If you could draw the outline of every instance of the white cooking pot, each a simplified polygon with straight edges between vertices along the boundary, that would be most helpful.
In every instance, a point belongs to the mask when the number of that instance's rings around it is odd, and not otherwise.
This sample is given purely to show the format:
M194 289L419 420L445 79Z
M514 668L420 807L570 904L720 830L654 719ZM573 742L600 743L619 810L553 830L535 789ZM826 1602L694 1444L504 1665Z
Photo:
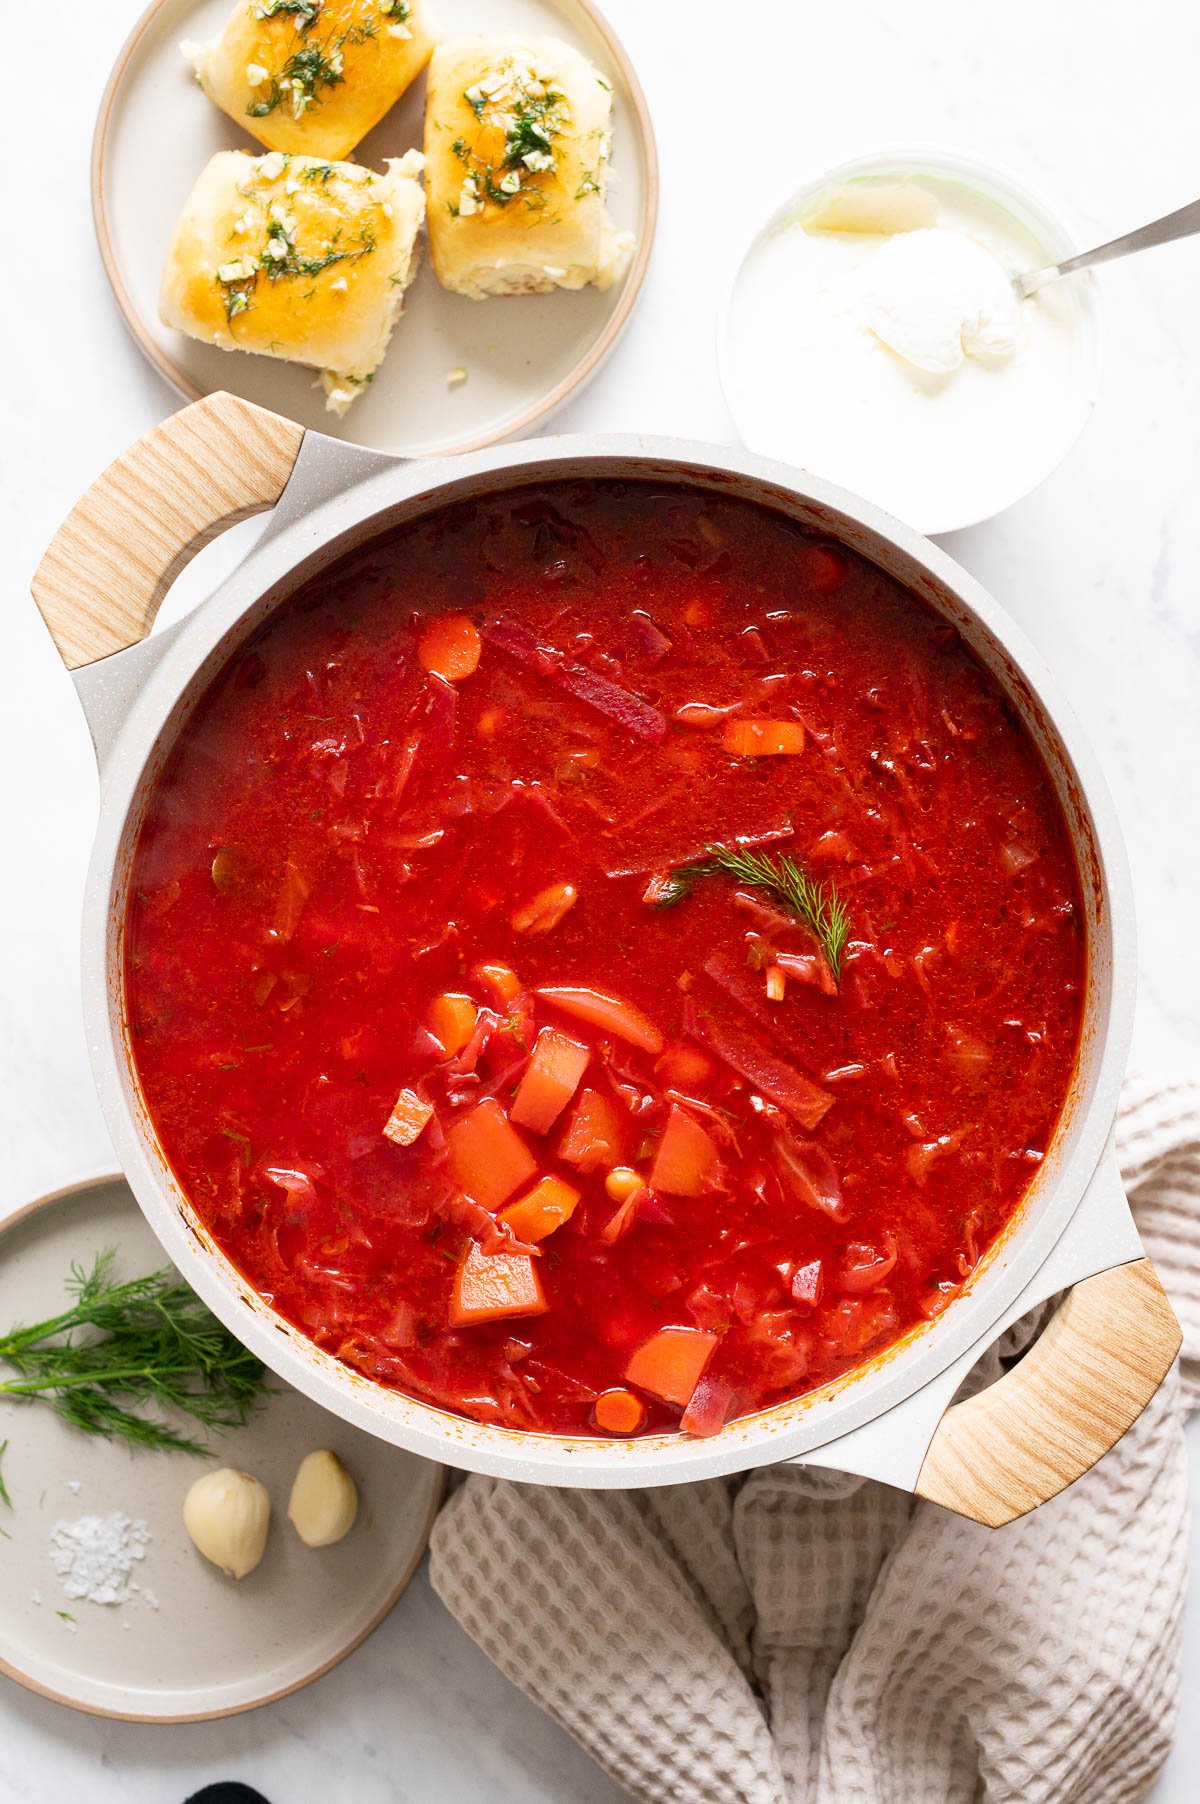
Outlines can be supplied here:
M34 576L33 593L75 681L96 745L101 771L100 819L87 887L83 950L85 1011L95 1078L114 1143L139 1203L172 1260L218 1316L279 1375L345 1419L423 1456L514 1479L560 1485L627 1487L700 1479L789 1458L876 1476L994 1525L1025 1512L1086 1471L1143 1409L1178 1351L1179 1328L1137 1238L1113 1159L1112 1129L1131 1026L1135 978L1133 912L1125 853L1106 787L1078 725L1037 653L994 601L944 553L876 508L806 474L722 448L645 438L558 438L496 448L448 461L412 464L335 442L224 394L187 407L138 441L99 478L65 521ZM709 1440L662 1434L627 1441L546 1435L478 1424L380 1386L314 1346L250 1288L199 1222L161 1152L128 1051L124 1005L123 929L130 864L148 795L179 732L220 665L299 583L378 533L452 502L539 480L579 476L664 479L764 503L861 553L952 620L998 680L1043 751L1073 836L1087 911L1087 987L1080 1053L1060 1127L1016 1219L946 1311L855 1371L813 1393L733 1422ZM190 556L225 525L273 505L276 513L253 551L198 609L154 638L146 638L163 594ZM989 1391L951 1405L964 1373L1019 1314L1060 1290L1069 1292L1037 1346Z

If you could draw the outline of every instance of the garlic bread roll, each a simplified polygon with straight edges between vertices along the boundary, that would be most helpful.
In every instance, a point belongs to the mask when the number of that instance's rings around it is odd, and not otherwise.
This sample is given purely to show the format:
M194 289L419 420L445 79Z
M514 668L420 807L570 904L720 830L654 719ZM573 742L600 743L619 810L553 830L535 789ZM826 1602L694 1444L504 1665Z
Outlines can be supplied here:
M426 24L424 0L238 0L221 36L210 44L183 46L209 99L269 148L336 159L346 156L396 102L427 64L435 40Z
M590 283L607 290L626 269L633 237L615 231L604 201L611 144L612 87L580 52L554 38L477 38L440 44L431 58L427 83L425 138L430 247L435 271L444 288L474 298L581 288Z
M359 166L273 152L259 157L229 150L213 157L199 178L176 225L164 267L160 313L165 324L220 348L252 351L318 367L330 411L343 414L381 362L417 263L416 240L424 215L424 196L416 177L422 161L419 151L387 163L382 174Z

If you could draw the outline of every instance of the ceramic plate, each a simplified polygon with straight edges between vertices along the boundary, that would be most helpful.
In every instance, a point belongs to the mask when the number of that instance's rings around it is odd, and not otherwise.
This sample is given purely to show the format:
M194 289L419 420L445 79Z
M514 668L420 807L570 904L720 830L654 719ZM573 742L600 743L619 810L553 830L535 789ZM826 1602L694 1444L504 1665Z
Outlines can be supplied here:
M0 1512L0 1670L40 1693L90 1713L140 1720L188 1721L244 1711L304 1686L341 1660L379 1624L404 1590L424 1550L442 1488L443 1470L347 1426L274 1379L275 1391L260 1404L249 1426L220 1435L214 1462L94 1439L62 1423L49 1407L0 1399L0 1440L8 1439L2 1472L13 1506ZM106 1176L44 1198L0 1227L0 1328L40 1319L63 1307L63 1281L74 1261L87 1266L98 1252L114 1246L119 1274L131 1277L161 1268L164 1257L123 1179ZM181 1524L182 1499L195 1478L214 1464L228 1464L258 1476L272 1495L272 1524L265 1557L255 1572L236 1585L195 1552ZM52 1560L51 1538L57 1523L119 1512L148 1524L150 1536L144 1557L133 1566L130 1602L106 1605L69 1597ZM361 1496L358 1520L344 1542L313 1551L302 1544L285 1516L292 1479L305 1452L332 1447L356 1478Z
M559 406L594 373L615 343L639 292L651 248L658 202L654 138L641 88L618 40L587 0L437 0L436 14L444 37L483 32L535 32L563 37L589 56L614 86L614 143L609 205L619 228L634 232L638 248L624 281L602 295L596 289L475 301L441 289L425 254L387 355L371 386L341 421L327 411L313 371L260 356L202 345L164 327L157 316L160 272L173 225L201 168L221 148L262 149L201 94L179 50L180 40L214 38L231 10L232 0L155 0L122 49L101 104L93 148L93 208L102 258L128 327L145 354L188 401L223 388L331 435L401 455L443 454L481 447L529 428ZM422 77L357 148L355 159L370 166L422 144L424 84ZM450 389L446 373L462 366L469 374L460 388Z

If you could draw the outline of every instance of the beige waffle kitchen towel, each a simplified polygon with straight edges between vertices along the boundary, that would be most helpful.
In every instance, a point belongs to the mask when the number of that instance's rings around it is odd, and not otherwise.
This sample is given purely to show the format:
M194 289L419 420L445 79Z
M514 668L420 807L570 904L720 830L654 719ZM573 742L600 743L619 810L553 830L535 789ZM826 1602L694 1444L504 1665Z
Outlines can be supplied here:
M1174 1302L1186 1335L1181 1363L1133 1429L1090 1475L1024 1520L994 1533L879 1484L781 1465L736 1479L622 1494L553 1490L473 1477L453 1495L433 1531L432 1581L451 1612L504 1672L581 1742L638 1799L691 1804L1128 1804L1146 1790L1169 1750L1178 1701L1180 1625L1186 1575L1187 1502L1183 1415L1200 1402L1200 1085L1127 1083L1118 1138L1123 1170L1145 1243ZM1029 1339L1036 1322L1010 1330L1007 1348ZM988 1379L1000 1370L995 1351L977 1369Z

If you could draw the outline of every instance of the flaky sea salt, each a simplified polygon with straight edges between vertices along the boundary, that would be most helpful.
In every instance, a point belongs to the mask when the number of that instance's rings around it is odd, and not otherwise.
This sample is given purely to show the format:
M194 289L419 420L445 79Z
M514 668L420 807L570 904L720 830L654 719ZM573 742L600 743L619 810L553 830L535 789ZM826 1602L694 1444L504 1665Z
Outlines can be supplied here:
M144 1560L151 1537L148 1523L117 1512L105 1517L89 1514L72 1521L60 1520L51 1531L51 1559L68 1597L108 1606L131 1602L133 1588L129 1582L135 1563Z

